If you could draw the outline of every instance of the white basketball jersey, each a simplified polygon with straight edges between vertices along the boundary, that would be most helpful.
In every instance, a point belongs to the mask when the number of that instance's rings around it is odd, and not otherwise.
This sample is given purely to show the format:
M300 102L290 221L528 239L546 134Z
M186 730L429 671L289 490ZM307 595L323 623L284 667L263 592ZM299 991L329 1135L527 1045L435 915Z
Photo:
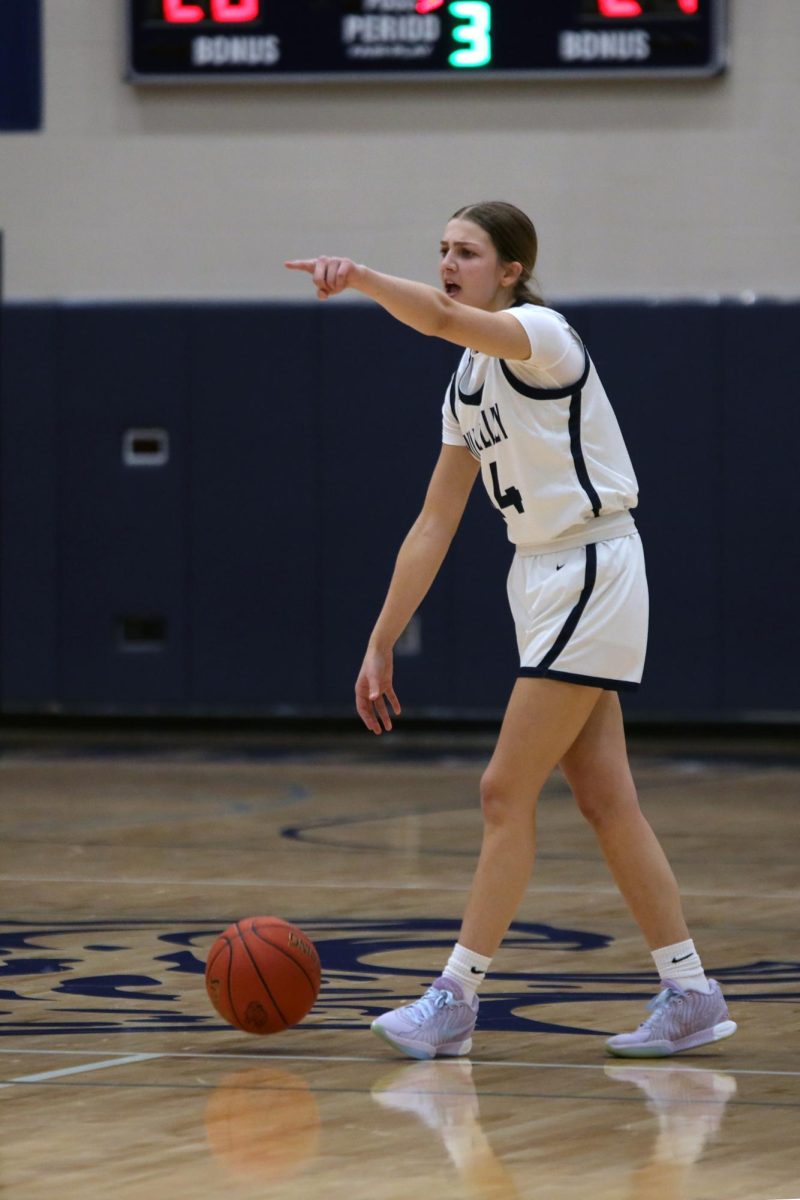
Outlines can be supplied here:
M452 445L465 445L480 461L483 481L491 501L506 521L510 541L529 551L587 544L630 533L635 527L628 510L636 506L638 488L633 468L611 405L587 351L561 314L527 303L509 310L528 331L533 353L526 363L508 362L466 349L448 388L443 409L443 442ZM583 368L579 378L565 386L552 386L552 374L537 356L537 346L552 342L553 329L568 348L582 350Z

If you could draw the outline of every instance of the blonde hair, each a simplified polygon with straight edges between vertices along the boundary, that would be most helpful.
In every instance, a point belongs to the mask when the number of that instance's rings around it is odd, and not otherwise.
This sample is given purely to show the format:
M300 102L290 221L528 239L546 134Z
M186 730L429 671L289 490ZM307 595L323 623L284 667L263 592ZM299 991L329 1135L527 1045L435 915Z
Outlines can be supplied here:
M488 234L501 262L521 262L523 269L515 288L515 300L519 303L530 303L545 307L545 300L528 284L536 282L533 275L538 253L538 240L535 228L529 217L521 210L512 204L501 201L486 201L462 206L450 219L464 218L474 222Z

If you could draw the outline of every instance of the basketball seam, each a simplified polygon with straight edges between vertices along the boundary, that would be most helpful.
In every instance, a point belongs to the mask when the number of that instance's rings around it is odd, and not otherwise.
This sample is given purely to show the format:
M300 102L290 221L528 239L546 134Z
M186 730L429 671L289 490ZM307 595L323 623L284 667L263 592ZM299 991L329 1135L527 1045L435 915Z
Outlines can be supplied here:
M259 929L253 926L251 932L257 936L264 944L268 945L277 950L291 961L295 965L299 968L306 978L316 999L318 992L313 980L301 962L282 947L261 934Z
M206 964L205 973L207 977L210 971L211 971L219 956L225 948L230 946L230 942L225 938L222 943L218 948L215 954L211 958L210 954Z
M225 940L229 950L229 955L227 967L227 997L230 1003L231 1010L234 1016L237 1026L240 1030L245 1031L237 1012L231 985L231 975L234 955L232 941L226 938Z
M251 961L256 973L271 1001L275 1009L283 1022L286 1028L290 1027L290 1023L284 1015L262 973L243 935L241 924L237 921L237 928L241 943ZM254 929L251 925L251 933Z

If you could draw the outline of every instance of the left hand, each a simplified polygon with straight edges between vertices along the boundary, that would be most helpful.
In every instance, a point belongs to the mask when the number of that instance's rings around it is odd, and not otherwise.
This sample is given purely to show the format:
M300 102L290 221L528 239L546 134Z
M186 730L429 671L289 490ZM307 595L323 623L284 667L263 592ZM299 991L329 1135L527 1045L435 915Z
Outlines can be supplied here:
M379 735L384 731L392 731L392 721L386 702L388 701L395 715L400 715L401 707L393 687L393 656L391 650L381 650L369 645L355 686L356 708L365 726L374 733Z
M290 260L285 262L286 269L304 271L312 276L318 298L323 300L337 294L354 285L359 272L364 269L348 258L340 257L319 256L315 258L304 260Z

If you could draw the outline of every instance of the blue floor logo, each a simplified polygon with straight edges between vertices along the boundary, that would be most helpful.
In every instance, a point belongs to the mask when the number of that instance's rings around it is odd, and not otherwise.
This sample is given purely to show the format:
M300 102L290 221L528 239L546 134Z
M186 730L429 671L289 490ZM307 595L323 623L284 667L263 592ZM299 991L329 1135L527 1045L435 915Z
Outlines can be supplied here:
M207 1000L203 980L205 956L220 931L236 919L231 916L217 920L78 921L0 924L0 1036L94 1033L219 1030L225 1028ZM433 918L376 919L324 918L300 915L287 917L317 943L324 973L320 995L305 1024L322 1029L361 1029L382 1011L418 997L440 968L458 934L458 921ZM604 1035L614 1030L586 1029L575 1018L575 1005L651 998L656 978L651 970L615 972L606 970L602 951L612 943L610 936L541 924L515 923L503 945L517 969L512 973L493 972L482 993L480 1030ZM800 962L760 961L730 966L711 964L730 1002L769 1000L795 1002L800 998ZM569 1008L569 1017L559 1024L553 1006ZM536 1010L547 1007L547 1020L537 1019ZM551 960L557 951L559 968Z

